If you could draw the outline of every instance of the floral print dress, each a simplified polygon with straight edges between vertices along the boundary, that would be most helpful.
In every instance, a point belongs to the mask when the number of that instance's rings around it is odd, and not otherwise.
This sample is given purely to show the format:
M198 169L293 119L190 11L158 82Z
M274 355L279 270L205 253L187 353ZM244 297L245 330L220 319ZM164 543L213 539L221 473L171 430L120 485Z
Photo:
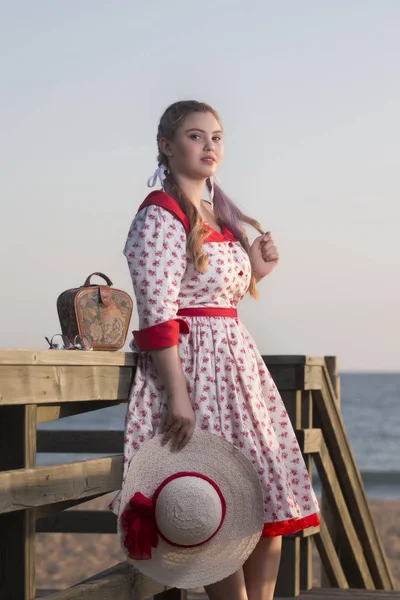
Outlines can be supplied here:
M177 345L198 427L224 438L240 449L251 462L258 474L264 495L264 524L263 536L286 535L319 523L319 506L295 434L278 390L252 338L237 316L236 307L247 291L251 274L249 256L227 227L220 233L210 228L204 246L210 263L204 273L197 272L186 252L186 243L189 221L175 200L163 191L151 192L139 209L132 223L124 249L133 283L139 319L139 328L130 344L132 351L138 354L137 369L130 393L125 423L124 476L134 454L144 442L162 431L167 417L168 398L162 383L159 379L149 350ZM110 505L111 510L118 513L120 493Z

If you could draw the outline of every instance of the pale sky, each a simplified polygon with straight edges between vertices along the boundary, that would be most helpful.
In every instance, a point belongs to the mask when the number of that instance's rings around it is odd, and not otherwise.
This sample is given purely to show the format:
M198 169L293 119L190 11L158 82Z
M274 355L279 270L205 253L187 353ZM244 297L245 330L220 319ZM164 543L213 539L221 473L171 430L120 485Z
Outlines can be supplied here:
M81 285L89 273L100 270L133 296L130 276L122 250L133 215L149 191L145 183L156 167L156 131L161 112L175 100L194 99L209 102L220 114L226 131L224 164L220 172L221 185L242 208L272 232L282 258L277 269L259 285L261 300L245 299L239 307L240 316L255 339L262 354L338 355L340 371L400 371L400 259L399 240L400 210L399 151L400 127L400 2L396 0L293 0L267 1L204 0L200 3L186 0L40 1L0 2L0 62L1 256L0 347L47 348L44 338L60 331L55 301L63 290ZM136 328L136 314L129 329Z

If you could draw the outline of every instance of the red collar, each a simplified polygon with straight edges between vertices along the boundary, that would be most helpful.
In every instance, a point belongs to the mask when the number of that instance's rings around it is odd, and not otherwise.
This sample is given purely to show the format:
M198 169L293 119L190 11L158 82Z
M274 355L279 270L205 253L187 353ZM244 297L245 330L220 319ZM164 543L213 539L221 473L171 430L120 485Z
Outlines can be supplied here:
M162 190L156 190L149 194L139 207L138 212L144 208L151 205L157 205L162 207L174 214L183 224L188 233L190 230L190 224L189 219L180 207L177 200ZM223 229L221 233L217 231L207 224L204 225L210 232L204 241L206 243L213 242L238 241L232 232L224 225Z

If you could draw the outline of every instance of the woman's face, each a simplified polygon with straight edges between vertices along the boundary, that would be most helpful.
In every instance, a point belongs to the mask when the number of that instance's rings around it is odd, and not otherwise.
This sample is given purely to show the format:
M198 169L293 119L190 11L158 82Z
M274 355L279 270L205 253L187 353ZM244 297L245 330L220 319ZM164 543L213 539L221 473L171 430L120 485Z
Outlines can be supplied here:
M168 157L169 166L173 172L195 179L206 179L213 176L217 171L222 161L224 150L221 125L210 112L194 112L186 117L184 121L177 131L173 141L162 140L161 148Z

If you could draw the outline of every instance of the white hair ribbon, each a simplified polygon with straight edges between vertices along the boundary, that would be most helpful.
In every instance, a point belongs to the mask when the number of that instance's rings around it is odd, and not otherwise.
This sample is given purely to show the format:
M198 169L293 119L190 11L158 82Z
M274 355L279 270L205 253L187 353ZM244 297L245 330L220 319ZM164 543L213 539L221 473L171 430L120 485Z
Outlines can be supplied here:
M169 169L166 165L162 164L157 168L152 176L150 176L147 182L147 186L149 187L153 187L156 185L157 179L159 179L162 187L164 187L164 181L166 178L165 172Z
M214 208L214 185L215 181L220 181L215 177L217 176L213 176L209 178L210 186L206 185L206 189L208 193L209 199L205 200L210 204L212 209Z

